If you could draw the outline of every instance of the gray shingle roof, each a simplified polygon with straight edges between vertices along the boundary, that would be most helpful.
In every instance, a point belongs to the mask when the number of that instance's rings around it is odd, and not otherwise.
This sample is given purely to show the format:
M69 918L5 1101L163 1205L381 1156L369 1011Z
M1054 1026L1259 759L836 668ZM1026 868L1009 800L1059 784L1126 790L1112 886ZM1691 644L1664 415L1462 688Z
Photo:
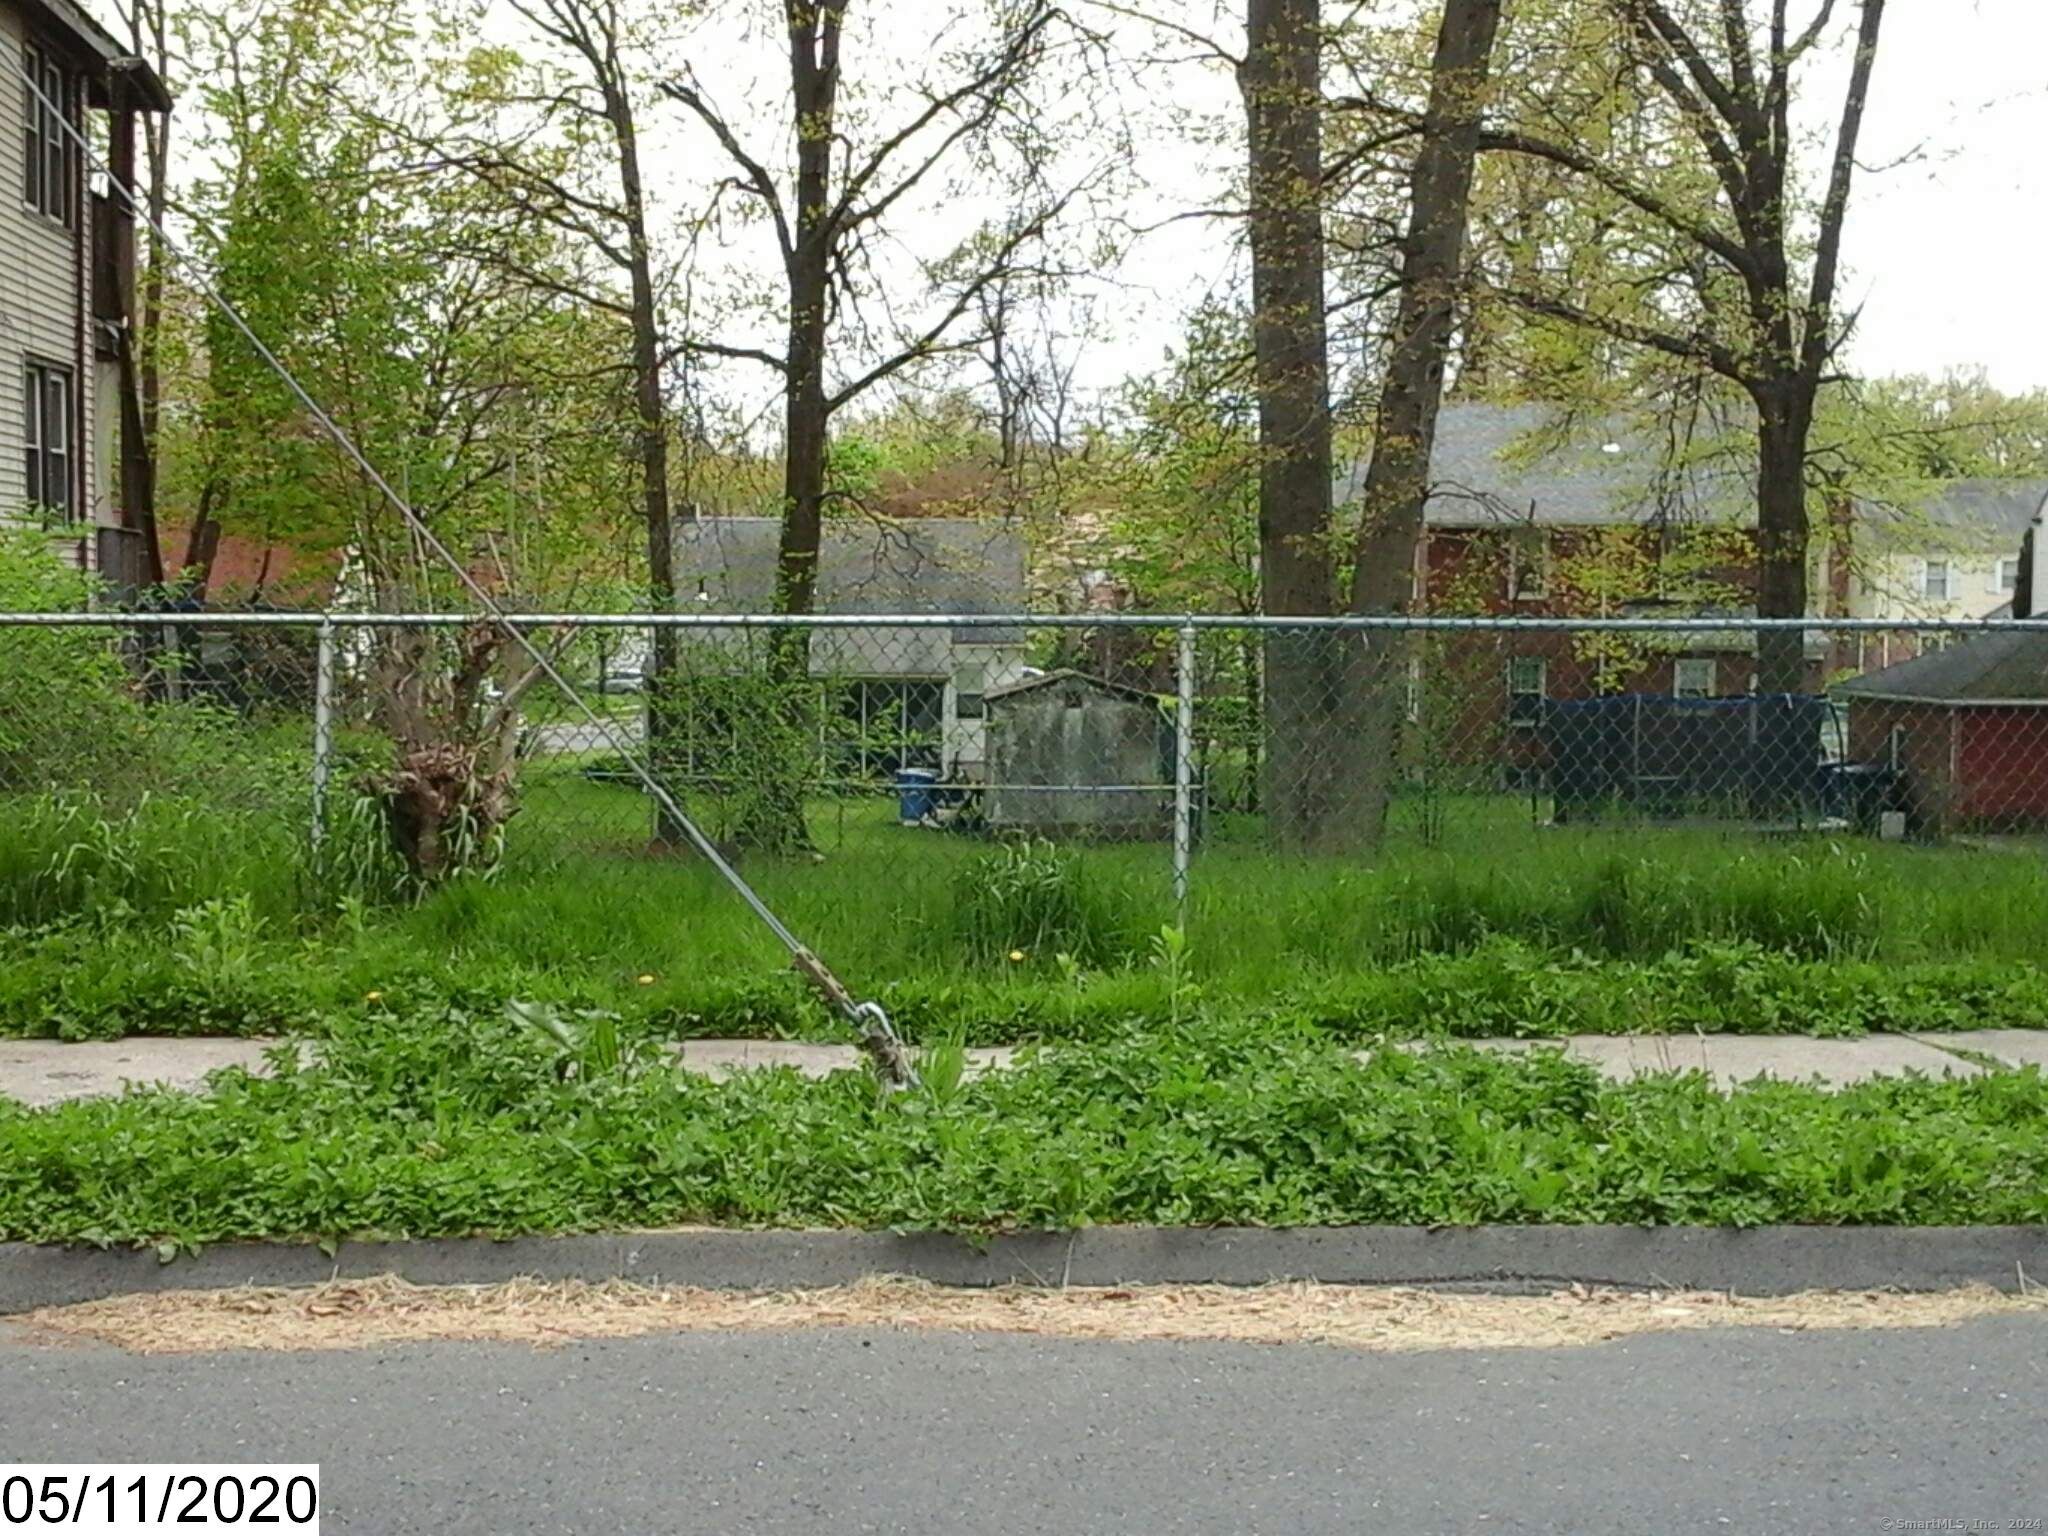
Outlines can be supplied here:
M886 525L860 519L828 522L822 537L814 611L824 615L1015 614L1028 608L1023 535L1014 525L991 519L914 519ZM682 604L708 613L760 614L772 611L781 521L767 517L717 517L682 523L675 530L675 577ZM812 643L813 670L937 676L951 672L949 644L1005 646L1021 643L1024 634L1014 626L963 625L947 630L896 628L824 632Z
M1489 527L1532 523L1549 526L1613 526L1652 521L1659 513L1678 518L1754 520L1750 482L1733 462L1704 463L1664 477L1654 471L1662 456L1636 429L1589 425L1559 446L1545 446L1542 435L1555 432L1561 418L1550 406L1457 402L1443 407L1432 462L1429 522L1436 527ZM1341 471L1335 493L1340 504L1356 501L1363 489L1368 463L1362 459Z
M1864 503L1861 514L1881 532L1894 525L1905 540L1921 529L1939 535L1955 535L1955 542L1980 546L1988 552L2016 554L2027 528L2048 497L2048 479L2004 480L1969 479L1944 483L1934 494L1908 508L1898 509Z
M828 614L952 614L1015 613L1026 606L1025 549L1019 529L998 520L916 519L885 525L863 519L827 522L821 543L815 611ZM781 523L770 517L716 517L680 524L675 537L677 583L687 602L701 589L704 607L713 612L760 613L771 611Z
M2048 705L2048 631L2004 631L1970 638L1843 683L1837 691L1852 697L1962 703L2016 702Z
M1659 474L1665 446L1649 439L1639 425L1586 423L1565 434L1559 413L1549 406L1455 402L1443 407L1432 465L1429 521L1436 527L1559 526L1613 526L1652 522L1662 518L1753 525L1755 514L1752 471L1739 455L1704 454L1702 462ZM1905 509L1864 502L1859 510L1870 522L1920 544L1929 530L1954 535L1956 544L2015 551L2028 523L2048 496L2048 480L1962 480L1948 483ZM1368 466L1363 459L1341 471L1335 493L1340 504L1357 501Z

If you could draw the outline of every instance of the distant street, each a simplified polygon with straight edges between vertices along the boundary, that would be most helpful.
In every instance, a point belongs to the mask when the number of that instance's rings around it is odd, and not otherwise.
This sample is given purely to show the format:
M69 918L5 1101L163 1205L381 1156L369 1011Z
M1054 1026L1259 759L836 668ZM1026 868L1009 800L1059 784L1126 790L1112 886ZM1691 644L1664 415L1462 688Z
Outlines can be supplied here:
M864 1331L684 1335L534 1348L443 1342L358 1352L141 1358L98 1346L26 1344L0 1326L0 1447L15 1461L320 1461L329 1533L750 1532L1289 1533L2042 1530L2048 1502L2048 1319L2022 1315L1933 1330L1870 1332L1718 1331L1638 1337L1586 1349L1380 1355L1309 1345L1124 1344Z
M639 745L643 734L643 723L637 714L629 714L607 720L601 727L586 720L565 720L558 723L533 726L530 731L526 750L532 755L553 755L613 751Z

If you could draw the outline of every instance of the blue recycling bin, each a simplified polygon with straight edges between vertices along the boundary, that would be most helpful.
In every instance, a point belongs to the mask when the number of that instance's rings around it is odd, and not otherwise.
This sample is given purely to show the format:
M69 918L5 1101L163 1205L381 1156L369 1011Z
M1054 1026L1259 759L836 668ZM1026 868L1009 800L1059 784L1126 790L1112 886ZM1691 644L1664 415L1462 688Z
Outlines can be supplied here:
M893 782L899 797L899 818L903 825L918 825L932 815L936 807L937 799L934 789L939 776L935 770L905 767L896 772Z

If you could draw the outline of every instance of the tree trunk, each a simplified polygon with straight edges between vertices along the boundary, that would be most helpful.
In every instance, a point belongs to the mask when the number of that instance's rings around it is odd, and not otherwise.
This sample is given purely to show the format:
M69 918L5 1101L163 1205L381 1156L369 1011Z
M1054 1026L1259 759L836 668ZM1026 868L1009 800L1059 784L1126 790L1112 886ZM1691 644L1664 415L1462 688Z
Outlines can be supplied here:
M785 257L788 328L784 387L785 473L775 592L776 613L806 616L814 611L822 537L830 406L824 382L833 229L830 202L831 153L834 140L839 36L845 0L800 4L791 2L788 13L793 124L798 145L795 205ZM808 630L791 627L770 634L765 681L770 693L764 726L776 739L760 743L747 767L749 783L733 838L743 846L793 852L811 847L806 820L803 746L810 691Z
M1758 615L1767 618L1807 617L1809 532L1804 475L1814 392L1797 379L1755 393L1759 417ZM1820 747L1816 721L1805 723L1796 711L1759 704L1751 814L1767 818L1798 814L1808 804ZM1803 629L1758 631L1756 689L1760 695L1798 695L1810 691Z
M1759 419L1758 508L1758 616L1766 618L1803 618L1808 614L1808 553L1810 537L1804 478L1814 394L1797 380L1754 393ZM1758 632L1758 692L1787 694L1807 691L1804 635L1795 629Z
M666 406L662 375L662 340L647 232L635 120L625 89L607 85L606 94L616 145L627 235L638 448L648 557L648 599L652 613L673 615L678 608L674 568L674 533L670 495ZM646 747L650 771L675 794L670 775L678 756L673 746L680 729L678 632L658 625L652 631L646 678ZM658 801L654 810L655 841L667 846L682 842L684 832Z
M1424 536L1429 476L1462 271L1483 104L1502 0L1446 0L1432 67L1432 87L1411 184L1411 214L1402 249L1401 294L1392 348L1378 404L1373 455L1364 487L1354 557L1351 610L1362 617L1407 614L1415 596L1416 558ZM1369 636L1352 658L1357 725L1342 760L1344 777L1331 798L1339 821L1323 841L1367 850L1381 843L1398 768L1411 645L1409 636L1385 632Z
M1332 476L1321 186L1320 0L1247 0L1248 48L1238 73L1248 124L1254 344L1259 413L1259 528L1263 608L1269 616L1319 616L1331 613L1335 596L1331 548ZM1332 731L1342 702L1341 643L1330 630L1271 631L1265 652L1266 804L1270 833L1282 846L1312 846L1328 820L1325 787L1330 761L1344 749Z
M835 125L838 38L844 0L802 5L792 0L789 11L792 102L797 146L795 214L790 230L791 248L785 252L788 335L785 387L785 484L776 591L777 612L810 614L815 600L825 486L829 408L824 381L831 248L830 171ZM779 680L795 681L783 671L798 659L796 645L776 648Z
M828 411L823 387L823 328L809 317L823 314L825 279L822 259L815 270L792 274L791 295L795 315L789 330L790 375L785 396L785 449L784 508L778 551L776 609L783 614L808 614L814 610L822 535L828 439Z
M208 475L201 487L191 527L188 532L186 548L178 573L189 585L192 593L203 599L208 591L222 531L214 512L225 494L219 475Z

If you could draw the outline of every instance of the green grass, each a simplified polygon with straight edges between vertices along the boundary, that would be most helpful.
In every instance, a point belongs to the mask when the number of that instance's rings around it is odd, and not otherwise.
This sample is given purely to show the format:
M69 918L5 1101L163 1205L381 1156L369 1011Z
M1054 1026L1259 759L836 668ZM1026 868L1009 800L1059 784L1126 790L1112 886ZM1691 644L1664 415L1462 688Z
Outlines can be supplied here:
M1544 1222L1966 1224L2048 1220L2048 1084L2036 1070L1955 1081L1893 1080L1832 1094L1780 1083L1718 1096L1700 1076L1611 1085L1563 1058L1506 1061L1475 1052L1381 1052L1359 1065L1304 1027L1210 1022L1176 1032L1120 1030L1087 1052L1049 1053L970 1085L935 1073L930 1087L885 1097L860 1073L814 1083L777 1071L719 1086L668 1071L643 1030L624 1033L615 1070L564 1078L564 1056L544 1037L494 1016L455 1013L348 1020L327 1040L324 1065L301 1070L286 1058L275 1081L223 1072L210 1099L149 1092L31 1112L0 1103L0 1238L188 1246L232 1238L554 1232L697 1223L987 1230L1122 1222L1271 1224Z
M1461 801L1436 848L1401 831L1376 861L1284 858L1231 839L1199 853L1187 926L1187 976L1209 1011L1301 1020L1345 1036L1692 1029L1817 1032L2048 1024L2048 863L2023 855L1821 838L1779 839L1678 829L1539 829L1526 803L1503 797ZM587 781L570 761L532 765L502 871L453 883L414 905L361 898L311 877L295 812L203 810L193 799L148 801L125 819L95 820L71 805L19 798L0 804L0 925L14 930L0 974L0 1033L255 1032L316 1024L346 1010L450 1001L485 1007L519 995L613 1009L672 1034L831 1034L838 1026L803 994L773 938L697 857L648 851L646 801L633 789ZM817 857L741 859L761 895L863 996L879 996L911 1033L992 1041L1095 1037L1176 1014L1171 981L1154 962L1154 939L1173 918L1165 848L1152 844L1017 853L982 839L899 827L882 796L816 802Z

